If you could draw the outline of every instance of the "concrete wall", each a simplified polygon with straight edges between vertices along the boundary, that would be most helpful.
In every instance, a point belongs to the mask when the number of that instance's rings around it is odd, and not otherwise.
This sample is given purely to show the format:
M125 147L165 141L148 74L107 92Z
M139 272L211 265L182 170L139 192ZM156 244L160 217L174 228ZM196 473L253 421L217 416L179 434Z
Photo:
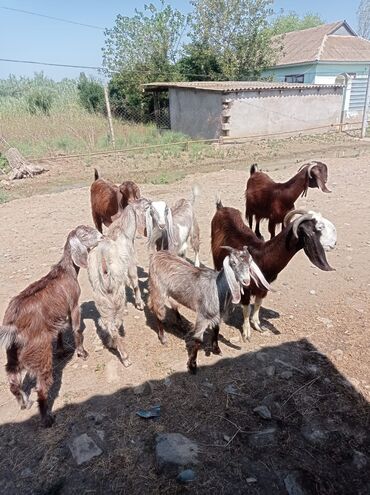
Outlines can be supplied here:
M268 134L286 132L291 132L339 123L342 109L343 93L342 89L327 88L327 89L269 91L232 93L226 97L231 100L230 107L230 124L229 137L242 137L251 135Z
M200 90L179 89L169 88L170 114L171 130L184 133L193 138L213 139L219 137L221 133L222 94L215 92L208 92Z

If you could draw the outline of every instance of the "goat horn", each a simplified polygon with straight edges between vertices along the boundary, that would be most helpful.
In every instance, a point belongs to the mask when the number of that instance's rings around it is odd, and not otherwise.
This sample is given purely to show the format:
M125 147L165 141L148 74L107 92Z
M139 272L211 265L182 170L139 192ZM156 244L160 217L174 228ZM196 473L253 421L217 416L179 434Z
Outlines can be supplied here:
M283 223L284 227L286 227L293 217L294 216L299 214L303 215L309 213L307 210L301 209L297 209L289 211L284 218Z
M309 166L308 165L307 173L310 179L311 177L312 179L311 171L313 167L317 166L317 163L315 162L311 162Z
M233 248L229 246L220 246L221 249L223 249L227 250L231 252L234 251L234 248Z
M307 220L311 220L313 217L311 213L308 213L304 214L293 222L292 227L293 234L298 240L298 228L301 223Z

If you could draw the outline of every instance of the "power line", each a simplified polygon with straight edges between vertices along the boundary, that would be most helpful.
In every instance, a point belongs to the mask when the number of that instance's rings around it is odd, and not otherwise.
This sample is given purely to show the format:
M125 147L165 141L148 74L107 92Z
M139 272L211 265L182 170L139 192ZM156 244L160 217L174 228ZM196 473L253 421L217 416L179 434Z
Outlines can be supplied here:
M45 18L58 21L76 25L87 27L100 30L104 30L105 28L98 26L79 22L52 16L42 14L26 10L25 10L14 8L4 6L0 6L0 8L6 10L21 13Z
M30 64L48 66L61 67L68 68L87 69L103 71L107 71L110 73L115 73L119 74L122 71L116 70L112 70L102 67L67 64L53 63L36 61L26 60L10 59L0 58L0 62L8 62L15 63ZM173 75L173 72L164 73L160 71L148 70L141 69L139 70L129 70L130 73L149 73L161 75ZM207 77L211 76L207 74L181 73L186 76Z
M111 70L103 67L82 65L66 64L55 63L45 62L26 60L12 59L0 58L0 62L5 62L49 66L69 68L86 69L101 71L106 71L110 73L120 73L123 71L117 70ZM168 72L164 73L159 70L149 70L141 69L139 70L129 70L130 73L148 73L162 75L173 75L173 72ZM315 72L306 72L305 74L309 75L326 76L338 76L337 70L332 72L322 72L318 74ZM211 77L211 74L180 73L183 75L197 77L207 78ZM286 76L279 76L273 81L280 80ZM367 72L361 72L357 75L367 75ZM222 74L218 74L221 78Z
M97 70L103 70L103 68L101 67L92 66L88 66L65 64L53 63L34 61L26 60L6 59L0 58L1 63L2 62L7 62L16 63L31 64L49 66L63 67L68 68L90 69Z

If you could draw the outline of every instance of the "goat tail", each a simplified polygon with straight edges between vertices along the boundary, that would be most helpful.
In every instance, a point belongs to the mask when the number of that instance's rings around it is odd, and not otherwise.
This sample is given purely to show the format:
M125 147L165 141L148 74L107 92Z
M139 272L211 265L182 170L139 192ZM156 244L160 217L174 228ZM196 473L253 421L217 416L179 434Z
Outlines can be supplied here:
M259 169L257 163L255 163L251 165L250 170L250 175L253 175L254 173L259 171Z
M196 184L194 184L192 188L191 202L193 206L195 202L197 197L200 195L200 189L198 185Z
M13 344L19 341L18 328L14 325L3 325L1 326L0 327L0 346L6 347L5 348L5 349L9 349Z
M216 209L218 210L224 207L223 206L223 205L219 194L218 193L215 199L216 199Z
M95 168L94 169L94 180L98 180L100 177L98 170Z

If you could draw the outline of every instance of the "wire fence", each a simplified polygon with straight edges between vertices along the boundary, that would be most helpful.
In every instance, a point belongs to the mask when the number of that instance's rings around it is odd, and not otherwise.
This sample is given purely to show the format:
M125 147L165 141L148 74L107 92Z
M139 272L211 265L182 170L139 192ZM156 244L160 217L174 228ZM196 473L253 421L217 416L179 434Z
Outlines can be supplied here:
M170 110L168 96L155 97L151 105L133 104L108 93L107 98L95 106L89 107L96 95L92 94L87 104L81 93L78 80L66 79L56 82L39 74L32 79L10 77L6 80L0 80L0 135L10 147L17 148L21 154L30 161L37 161L42 159L55 160L61 159L116 154L150 152L172 148L187 150L190 146L244 142L264 138L277 138L302 133L298 119L296 130L287 132L276 132L268 134L256 134L235 138L224 137L213 139L191 139L182 133L170 131ZM333 123L323 126L306 127L303 132L342 130L342 124ZM351 122L351 129L359 128L360 122ZM97 83L100 92L104 85ZM0 153L6 151L0 144Z

